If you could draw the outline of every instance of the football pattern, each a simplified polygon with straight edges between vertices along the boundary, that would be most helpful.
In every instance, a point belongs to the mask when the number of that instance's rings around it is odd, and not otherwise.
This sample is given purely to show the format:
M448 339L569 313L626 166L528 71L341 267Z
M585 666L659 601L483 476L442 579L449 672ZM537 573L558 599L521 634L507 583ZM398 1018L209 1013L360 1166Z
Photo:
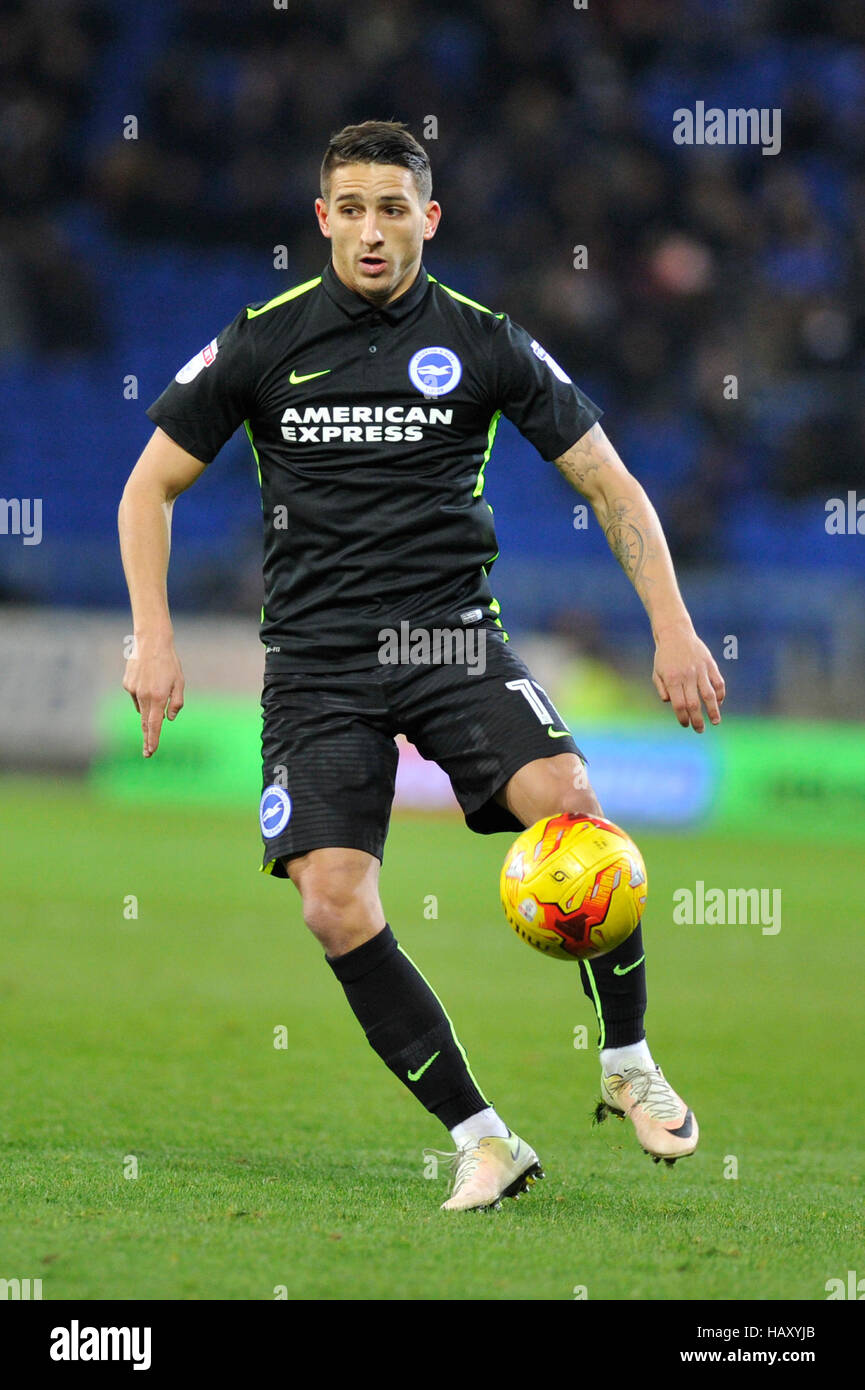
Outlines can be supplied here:
M538 822L518 836L505 858L500 880L501 898L507 920L521 939L539 951L560 960L591 959L616 948L634 931L642 915L647 895L647 878L642 856L633 841L620 827L600 817L562 813Z

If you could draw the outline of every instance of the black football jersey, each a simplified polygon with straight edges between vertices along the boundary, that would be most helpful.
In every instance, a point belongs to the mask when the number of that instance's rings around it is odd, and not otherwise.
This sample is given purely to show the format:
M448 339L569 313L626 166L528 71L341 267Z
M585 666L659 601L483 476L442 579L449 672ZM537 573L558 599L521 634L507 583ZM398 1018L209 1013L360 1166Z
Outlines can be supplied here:
M180 371L146 414L192 456L208 464L240 425L245 425L258 464L263 515L264 599L261 629L268 669L358 668L376 663L382 628L475 625L502 628L488 576L498 550L491 508L483 497L485 477L500 414L506 415L547 461L562 455L602 414L543 348L519 324L442 285L422 266L410 288L392 303L379 308L343 284L330 263L320 275L261 304L248 306Z

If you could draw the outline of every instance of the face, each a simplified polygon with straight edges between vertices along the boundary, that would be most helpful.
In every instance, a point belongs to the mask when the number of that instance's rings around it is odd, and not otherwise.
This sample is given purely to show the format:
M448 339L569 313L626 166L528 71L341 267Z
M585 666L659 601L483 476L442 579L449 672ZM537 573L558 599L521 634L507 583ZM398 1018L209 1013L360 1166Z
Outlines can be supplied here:
M337 167L332 173L328 201L318 198L315 206L321 232L332 242L333 269L344 284L373 303L383 305L399 297L413 282L420 264L424 242L434 236L442 211L434 200L422 206L412 172L399 166L376 164L350 164Z

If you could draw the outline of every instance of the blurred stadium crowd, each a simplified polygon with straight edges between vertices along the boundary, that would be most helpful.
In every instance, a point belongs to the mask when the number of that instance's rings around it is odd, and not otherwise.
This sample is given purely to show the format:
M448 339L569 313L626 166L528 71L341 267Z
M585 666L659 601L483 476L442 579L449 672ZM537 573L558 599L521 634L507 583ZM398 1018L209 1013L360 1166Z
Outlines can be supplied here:
M77 495L64 500L57 523L107 539L121 485L149 429L142 411L180 364L247 303L320 271L328 255L311 216L321 154L330 131L368 117L405 119L428 147L445 220L425 259L437 277L526 324L604 408L611 437L657 503L679 564L761 563L849 568L851 551L822 536L823 499L865 484L865 299L865 6L852 0L589 0L586 10L546 0L376 0L364 6L294 0L152 0L144 7L99 0L6 0L0 20L0 192L0 441L4 462L48 449L46 497L74 471ZM535 531L525 522L525 455L504 431L490 490L510 547L538 557L539 543L564 557L575 542L567 521L573 499L553 472L538 482ZM767 157L755 146L689 148L673 143L673 112L701 100L708 106L782 108L782 152ZM222 538L242 490L228 475L210 491L189 536L204 557ZM41 596L91 597L71 545L58 558ZM119 400L118 371L140 381L139 402ZM24 572L5 567L7 593L26 598ZM195 602L195 583L180 568L177 595ZM273 271L273 248L287 246L288 270ZM245 530L238 553L257 555L257 536ZM567 514L557 533L543 519L551 507ZM806 545L796 519L818 516ZM91 482L111 504L81 500ZM135 138L124 138L124 117L136 119ZM586 247L586 268L573 266L579 246ZM231 593L200 584L224 604ZM122 602L121 577L106 590Z

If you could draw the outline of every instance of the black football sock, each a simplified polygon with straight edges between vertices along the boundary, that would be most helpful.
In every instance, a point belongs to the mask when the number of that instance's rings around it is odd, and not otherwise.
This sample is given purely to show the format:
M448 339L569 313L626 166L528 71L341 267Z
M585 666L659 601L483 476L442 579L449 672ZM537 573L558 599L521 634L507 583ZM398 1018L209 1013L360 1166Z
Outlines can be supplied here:
M468 1068L467 1059L442 1004L386 926L381 933L336 960L326 957L373 1049L418 1100L450 1129L488 1106Z
M623 1047L640 1041L645 1037L644 1018L647 1004L646 979L641 923L631 936L617 948L603 956L579 963L584 991L592 1001L597 1014L599 1030L598 1049Z

